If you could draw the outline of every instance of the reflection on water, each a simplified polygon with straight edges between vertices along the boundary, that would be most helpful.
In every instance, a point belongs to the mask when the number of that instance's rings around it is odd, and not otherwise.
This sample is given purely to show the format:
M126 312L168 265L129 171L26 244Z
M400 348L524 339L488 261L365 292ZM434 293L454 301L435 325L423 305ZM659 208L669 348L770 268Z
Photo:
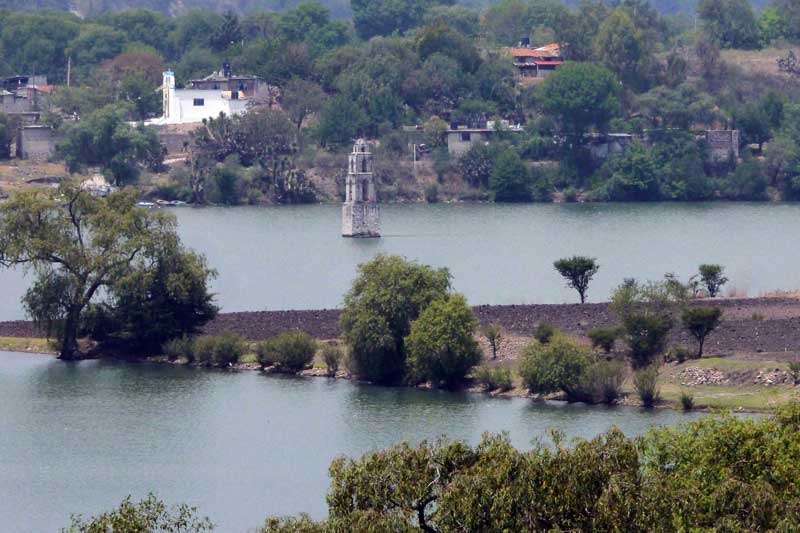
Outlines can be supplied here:
M630 408L609 409L514 399L493 399L477 395L366 386L338 380L264 376L255 372L236 373L156 365L135 365L109 361L63 363L49 357L0 352L0 523L20 532L54 531L66 524L70 512L91 513L114 506L129 493L138 498L153 490L170 502L184 501L196 505L225 531L245 531L259 526L267 515L309 511L315 518L324 516L328 465L338 454L357 455L404 440L415 442L444 435L477 443L483 432L508 432L514 445L527 448L534 439L546 439L549 428L562 429L568 437L592 437L616 424L628 435L639 435L654 425L673 424L698 416L669 411L644 412Z

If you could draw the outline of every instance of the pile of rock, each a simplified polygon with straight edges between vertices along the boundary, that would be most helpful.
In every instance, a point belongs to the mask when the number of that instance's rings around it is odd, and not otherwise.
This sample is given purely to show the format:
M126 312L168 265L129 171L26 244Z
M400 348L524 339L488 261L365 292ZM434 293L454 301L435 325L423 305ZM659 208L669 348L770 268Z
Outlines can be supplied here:
M681 385L688 386L717 385L723 385L729 383L728 377L721 371L714 369L704 369L695 366L691 366L684 369L679 375Z
M784 384L787 383L793 383L793 380L788 372L778 369L771 370L769 369L763 369L758 371L754 379L754 384L759 385L771 386Z

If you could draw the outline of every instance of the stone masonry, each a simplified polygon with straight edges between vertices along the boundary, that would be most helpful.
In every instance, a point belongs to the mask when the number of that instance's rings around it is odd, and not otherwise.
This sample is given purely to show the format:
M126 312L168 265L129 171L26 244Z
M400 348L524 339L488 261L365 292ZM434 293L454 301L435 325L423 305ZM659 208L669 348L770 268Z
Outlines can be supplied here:
M354 145L352 152L349 156L349 163L346 181L346 196L342 211L342 235L346 237L380 237L379 224L380 214L377 199L377 194L372 171L372 155L365 140L359 138Z

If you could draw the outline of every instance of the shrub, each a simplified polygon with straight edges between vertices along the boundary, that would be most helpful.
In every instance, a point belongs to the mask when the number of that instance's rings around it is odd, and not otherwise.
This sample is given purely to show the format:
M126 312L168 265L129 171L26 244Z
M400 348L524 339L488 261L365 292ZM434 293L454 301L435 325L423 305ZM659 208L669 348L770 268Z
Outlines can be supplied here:
M631 363L634 368L641 368L651 364L655 356L662 352L669 332L672 326L671 320L668 316L653 314L638 313L628 316L623 322L625 333L625 339L629 346Z
M333 376L337 373L342 357L341 349L335 345L327 344L323 346L321 355L322 359L326 366L329 375Z
M425 201L428 203L439 203L439 189L437 184L432 184L425 187L424 192Z
M554 327L547 323L543 322L538 324L533 333L534 338L541 344L545 344L549 343L552 338L557 331Z
M678 363L682 363L691 357L692 353L686 345L682 344L675 344L670 347L666 355L666 361L675 361Z
M657 383L658 379L658 369L657 365L653 364L645 368L637 371L634 376L634 387L643 405L648 408L653 407L659 399L660 393Z
M262 367L269 366L274 364L285 370L299 371L307 367L312 361L317 349L317 343L311 336L303 332L285 332L274 338L264 341L257 346L257 356Z
M167 356L170 361L174 361L181 357L185 357L191 363L194 359L194 341L191 337L185 336L184 336L171 339L164 344L162 348L163 353Z
M586 370L581 386L583 396L585 401L592 403L612 403L618 399L621 395L624 378L625 365L620 361L597 361Z
M240 336L229 331L217 336L203 336L196 339L194 347L195 360L207 366L225 367L237 362L244 352L245 348L245 340Z
M800 361L790 361L788 364L790 374L793 380L793 383L796 384L800 383Z
M463 295L453 294L446 299L432 302L412 324L410 333L405 341L407 348L407 375L412 382L428 381L451 385L463 379L473 366L479 363L482 355L479 347L473 336L477 322Z
M502 392L507 391L513 388L513 382L510 369L507 367L499 367L480 366L475 370L474 375L475 380L485 386L487 391L498 390Z
M682 407L684 411L691 411L694 406L694 396L684 391L680 394L680 402Z
M570 187L565 190L564 195L564 201L568 203L573 203L577 201L578 195L577 191L574 187Z
M552 336L548 343L532 343L525 348L519 367L519 373L526 388L531 392L541 394L547 394L561 390L572 400L583 400L582 388L586 370L593 364L589 348L562 334Z
M722 315L722 310L717 307L694 307L684 310L682 317L682 321L684 326L692 336L696 338L698 342L698 350L696 358L701 358L706 337L719 325Z
M590 329L587 333L593 348L598 349L602 349L605 354L610 353L614 346L616 340L620 334L619 328L596 328Z

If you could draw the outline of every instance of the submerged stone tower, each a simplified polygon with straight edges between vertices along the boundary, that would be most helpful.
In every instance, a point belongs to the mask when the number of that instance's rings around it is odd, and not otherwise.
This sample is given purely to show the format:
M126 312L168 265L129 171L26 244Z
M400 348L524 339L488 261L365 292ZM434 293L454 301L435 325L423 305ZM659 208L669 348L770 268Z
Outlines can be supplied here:
M346 197L342 209L342 235L346 237L379 237L379 221L380 215L375 185L372 172L372 155L365 140L359 138L353 146L353 150L349 157L349 164L346 182Z

